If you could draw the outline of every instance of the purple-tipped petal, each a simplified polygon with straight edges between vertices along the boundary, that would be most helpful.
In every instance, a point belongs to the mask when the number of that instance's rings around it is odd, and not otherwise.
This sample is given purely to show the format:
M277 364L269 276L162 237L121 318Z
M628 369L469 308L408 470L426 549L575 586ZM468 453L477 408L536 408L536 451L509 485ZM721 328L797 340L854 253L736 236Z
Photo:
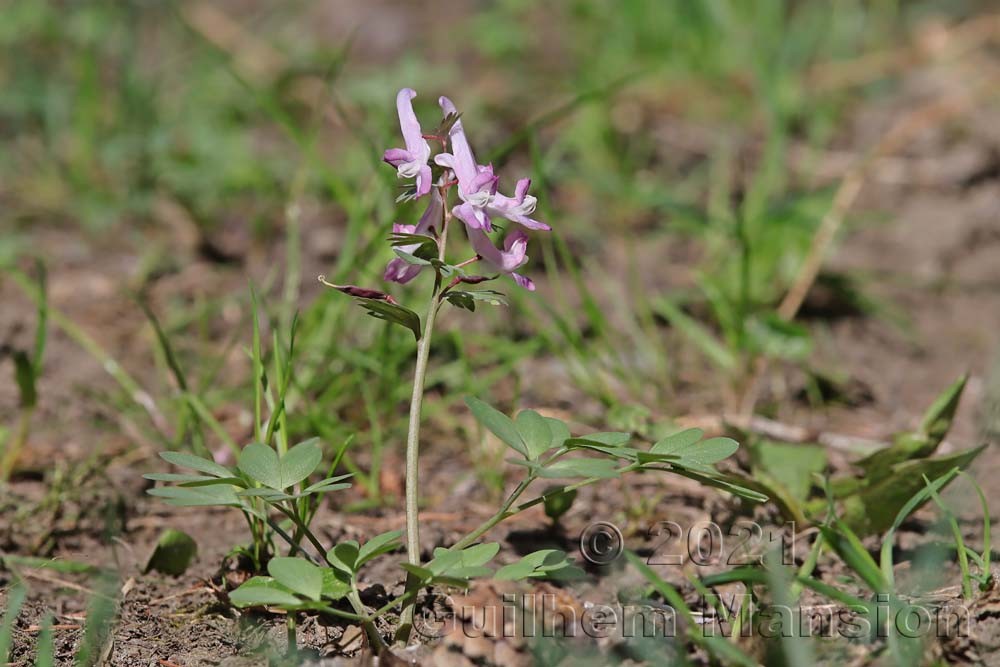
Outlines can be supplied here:
M417 95L412 89L404 88L397 95L397 109L401 131L407 148L394 148L384 151L383 160L395 168L399 177L416 179L417 197L424 195L429 191L431 185L427 163L431 153L430 145L423 137L419 122L413 110L412 99Z
M517 259L519 265L524 263L527 259L526 255L528 239L528 235L521 229L515 229L508 233L504 241L504 248L506 253Z
M419 172L416 178L416 196L420 197L427 194L430 190L432 185L432 171L429 165L423 164L420 168Z
M551 226L548 225L542 222L523 215L511 214L513 215L500 215L504 217L525 227L525 228L537 231L551 231Z
M397 168L402 164L413 161L411 153L405 149L397 148L393 148L385 150L383 157L383 161Z
M504 250L497 248L486 233L477 229L469 229L468 234L471 244L484 263L489 267L497 271L508 275L521 287L530 291L535 291L535 285L532 280L515 271L528 261L527 252L527 235L522 229L516 229L509 233L504 242Z
M422 161L426 161L430 154L430 146L423 137L421 128L412 106L412 99L416 97L416 92L408 87L399 91L396 102L401 131L403 135L407 150L415 158L423 157Z
M438 153L434 158L435 163L440 166L447 169L454 169L454 156L448 153Z
M493 174L492 169L485 171L481 171L471 183L467 194L486 192L491 195L496 194L499 178Z
M461 189L468 194L476 191L471 189L472 182L478 174L478 166L467 140L461 120L457 120L452 126L449 132L449 137L451 146L452 168L455 172ZM439 100L439 104L446 115L458 112L453 103L446 97L441 96Z
M415 278L424 267L420 265L411 264L398 257L389 261L383 275L383 280L404 284L409 282Z
M455 206L452 210L452 214L466 225L469 229L492 231L492 225L489 217L482 209L464 201L461 205Z
M534 219L529 216L535 209L536 201L534 197L525 194L522 200L513 199L497 192L491 199L486 208L489 215L498 216L519 224L529 229L544 231L552 230L550 226Z
M517 273L511 273L510 275L517 285L529 291L535 291L536 287L532 280L527 277Z
M531 179L524 178L518 180L515 189L515 199L519 204L523 202L531 185Z
M480 229L469 229L468 234L471 244L477 253L487 265L502 273L510 273L527 262L526 250L527 242L526 236L519 236L515 231L514 238L505 241L505 249L501 250L493 245L492 241L486 233Z

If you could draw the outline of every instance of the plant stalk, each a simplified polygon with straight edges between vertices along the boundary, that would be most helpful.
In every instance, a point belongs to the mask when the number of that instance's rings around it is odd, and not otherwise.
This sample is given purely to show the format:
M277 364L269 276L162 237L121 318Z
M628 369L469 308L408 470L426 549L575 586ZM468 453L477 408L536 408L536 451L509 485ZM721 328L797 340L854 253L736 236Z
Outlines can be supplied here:
M441 304L442 284L441 274L437 272L432 295L427 310L422 335L418 343L413 385L409 414L406 449L405 482L406 546L408 563L420 566L419 517L419 440L424 390L431 343L437 313ZM443 262L445 258L447 235L451 214L448 207L446 188L441 188L443 215L441 230L438 241L438 258ZM412 626L414 610L411 603L403 609L402 626ZM406 588L409 593L415 585L415 579L409 576Z
M451 549L461 550L470 546L484 534L501 522L525 510L544 502L547 496L576 490L600 481L605 478L592 477L554 489L516 506L513 504L535 478L530 476L523 480L511 494L500 510L467 535L453 545ZM637 464L631 464L617 470L621 475L638 468Z

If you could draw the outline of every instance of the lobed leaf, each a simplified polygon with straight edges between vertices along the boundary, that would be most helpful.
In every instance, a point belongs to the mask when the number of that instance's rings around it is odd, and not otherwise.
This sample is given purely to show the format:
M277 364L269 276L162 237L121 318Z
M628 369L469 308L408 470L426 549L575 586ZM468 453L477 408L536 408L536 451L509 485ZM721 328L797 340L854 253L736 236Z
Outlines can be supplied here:
M322 461L322 452L318 442L318 438L313 438L298 444L291 448L281 457L279 466L282 489L288 488L304 480L315 471Z
M217 477L224 478L233 476L233 472L229 469L208 459L187 453L179 452L161 452L160 457L169 463L182 468L187 468L208 474Z
M496 580L519 580L529 578L550 578L565 579L578 578L584 574L582 569L569 560L567 555L564 551L553 549L544 549L527 555L517 562L502 567L493 575Z
M396 530L377 535L366 542L360 548L356 560L355 568L359 568L367 562L380 555L396 550L400 545L400 540L404 531Z
M357 562L360 554L360 548L357 542L353 540L348 540L337 545L327 552L327 560L333 566L347 573L352 574L357 571L358 566Z
M234 487L226 485L216 485L218 486L195 487L190 488L176 486L155 488L147 490L147 494L162 498L169 504L181 507L208 506L241 506L240 501L236 494Z
M660 440L650 449L650 453L675 459L677 464L687 467L705 467L710 466L734 454L739 449L739 444L731 438L719 437L701 440L703 433L700 429L690 429Z
M351 592L351 585L349 579L344 573L337 569L336 568L321 568L323 578L322 589L322 597L334 601L342 599Z
M276 606L288 608L298 607L301 603L291 590L276 581L273 577L255 576L246 581L236 589L229 593L229 599L233 605L240 608L258 606Z
M324 578L322 569L302 558L292 557L274 557L268 563L268 572L277 582L290 590L314 601L320 601L323 590Z
M465 401L473 415L480 424L495 435L506 444L526 458L530 459L528 450L519 433L514 421L486 403L474 397L466 397Z
M547 466L536 468L535 472L539 477L551 479L578 478L596 478L609 479L618 477L620 474L617 469L617 463L614 459L596 458L579 458L575 459L561 459Z
M552 447L553 437L551 428L547 419L534 410L523 410L516 416L516 429L527 451L528 458L534 460L547 451Z
M273 489L279 490L283 489L279 456L274 449L261 443L251 443L242 450L238 463L238 468L252 479Z

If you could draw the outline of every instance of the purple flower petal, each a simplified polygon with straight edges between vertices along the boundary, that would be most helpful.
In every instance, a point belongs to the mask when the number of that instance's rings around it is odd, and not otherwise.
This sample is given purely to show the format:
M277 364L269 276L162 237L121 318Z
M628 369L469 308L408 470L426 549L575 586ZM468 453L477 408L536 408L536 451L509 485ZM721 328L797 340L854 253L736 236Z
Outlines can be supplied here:
M391 260L387 265L383 275L383 280L404 284L409 282L415 278L423 269L422 265L411 264L398 257Z
M515 190L515 198L518 203L522 203L526 196L531 183L531 179L525 178L518 180Z
M462 122L459 118L452 126L449 132L449 136L451 148L452 167L459 181L459 186L467 194L477 191L469 188L479 172L478 167L464 132ZM441 96L438 103L446 115L458 112L453 103L446 97Z
M524 264L527 260L526 252L527 237L518 229L510 235L515 238L508 238L505 242L503 251L496 247L487 234L480 229L469 229L468 233L471 244L477 253L488 266L502 273L510 273Z
M398 92L396 101L401 131L405 141L407 151L413 156L411 159L423 157L422 162L426 162L430 154L430 148L428 142L423 138L421 128L412 106L412 99L416 97L416 92L409 88L404 88Z
M515 229L508 233L504 241L505 252L517 256L522 264L527 260L526 253L528 240L528 236L523 230Z
M480 208L468 202L464 202L452 209L452 214L466 225L468 229L491 231L492 225L488 215Z
M547 231L551 230L551 226L529 217L534 211L537 199L526 194L526 186L522 188L521 183L528 179L522 179L518 185L520 201L516 198L511 198L499 193L495 194L486 207L488 214L505 218L533 230Z
M413 158L410 152L405 149L397 148L392 148L385 151L382 160L394 167L398 167L404 163L411 162Z
M536 287L532 280L527 277L517 273L512 273L510 274L515 283L521 287L529 291L535 291Z
M493 174L491 167L489 170L480 171L472 181L468 193L477 193L486 192L491 195L496 194L499 178Z
M429 166L427 164L431 154L430 144L423 138L419 122L413 110L412 99L417 95L412 89L404 88L397 95L397 109L401 131L407 148L392 148L384 151L383 160L395 168L400 178L414 178L416 182L416 196L420 197L428 192L432 186Z
M430 191L432 183L432 171L429 165L423 163L416 178L416 196L420 197L427 194Z
M443 219L443 212L444 202L440 193L438 190L434 190L427 207L419 220L413 233L418 234L427 234L431 229L436 227Z

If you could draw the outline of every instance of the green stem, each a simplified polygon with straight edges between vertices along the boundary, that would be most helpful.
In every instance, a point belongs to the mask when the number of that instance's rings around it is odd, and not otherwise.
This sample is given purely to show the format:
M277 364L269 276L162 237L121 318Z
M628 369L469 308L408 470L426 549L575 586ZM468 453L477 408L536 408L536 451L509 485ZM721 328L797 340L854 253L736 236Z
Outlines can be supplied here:
M410 592L404 592L402 595L392 600L367 616L365 620L372 621L380 617L390 610L409 601L414 595Z
M364 617L360 620L372 647L378 653L385 644L381 636L376 629L373 621L376 616L365 614L365 608L360 598L360 594L357 588L356 581L356 577L352 574L351 587L351 591L347 597L351 605L356 611Z
M290 611L287 616L286 622L287 644L287 655L292 656L298 652L297 645L295 613Z
M413 385L410 405L406 447L405 480L406 545L408 562L413 565L420 566L419 519L419 486L418 482L419 468L419 441L422 405L431 341L437 314L441 303L441 276L439 272L436 276L433 292L428 306L422 335L418 343ZM444 212L441 231L438 241L438 257L443 262L445 258L448 225L451 215L447 205L446 193L442 187L441 195L444 200ZM403 611L402 626L412 625L413 608L410 604ZM417 584L416 578L409 576L406 587L407 592L412 591Z
M516 506L512 505L536 477L529 475L511 494L500 510L467 535L453 545L451 549L462 549L471 545L483 535L502 521L543 502L550 496L566 492L573 491L600 481L605 478L593 477L554 489ZM639 464L631 464L621 468L616 472L623 474L639 468Z
M480 537L502 521L516 513L509 511L513 504L527 488L530 483L536 478L532 475L529 475L517 486L504 503L499 511L481 524L475 529L452 546L452 549L461 550L471 545Z

